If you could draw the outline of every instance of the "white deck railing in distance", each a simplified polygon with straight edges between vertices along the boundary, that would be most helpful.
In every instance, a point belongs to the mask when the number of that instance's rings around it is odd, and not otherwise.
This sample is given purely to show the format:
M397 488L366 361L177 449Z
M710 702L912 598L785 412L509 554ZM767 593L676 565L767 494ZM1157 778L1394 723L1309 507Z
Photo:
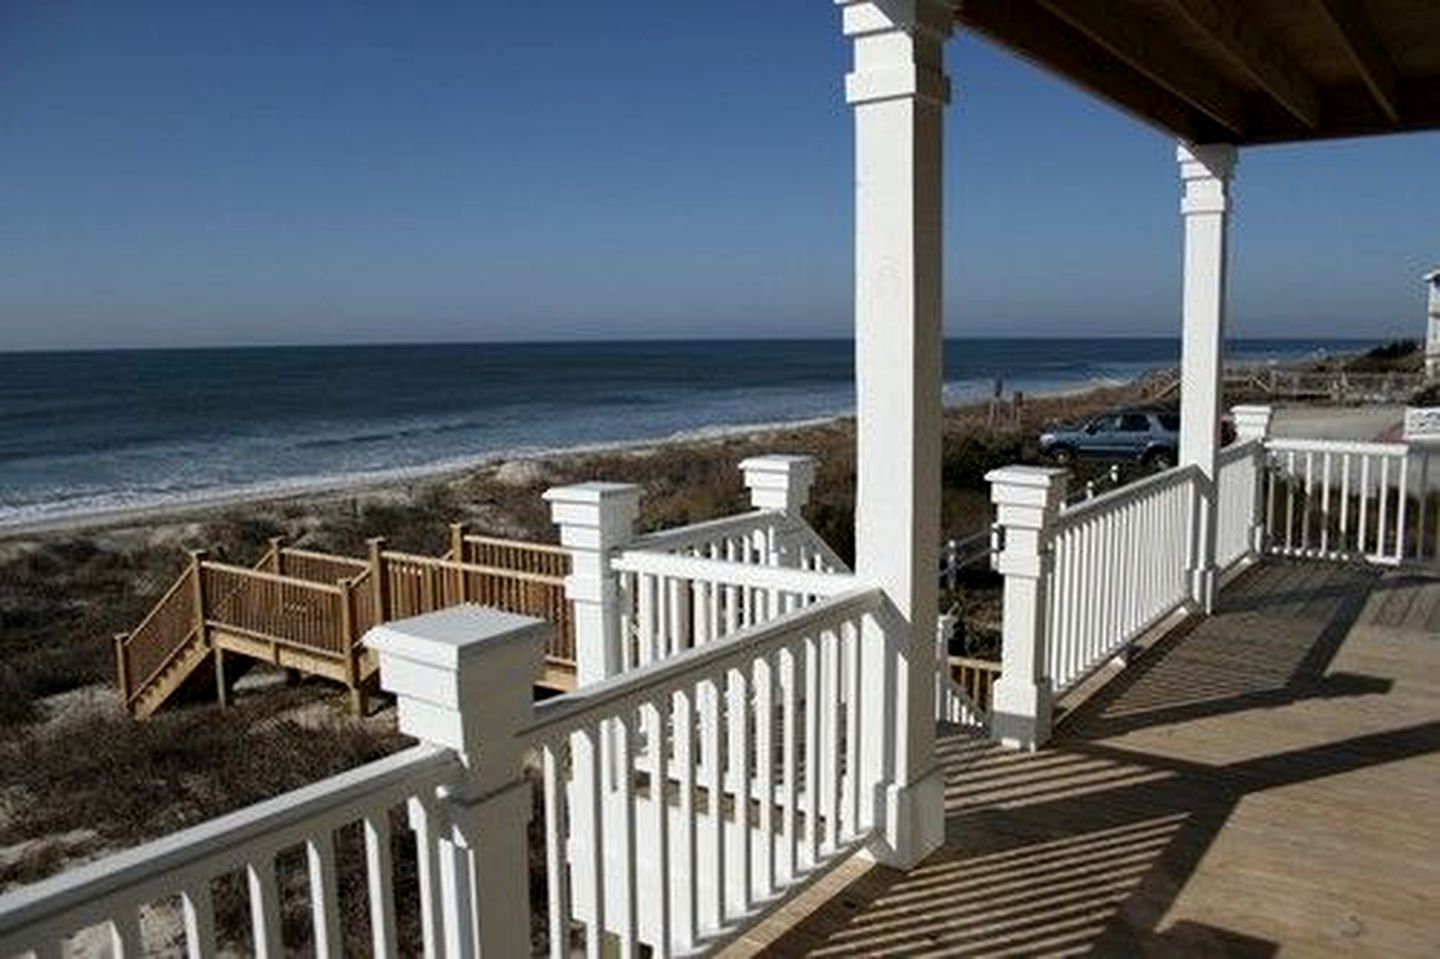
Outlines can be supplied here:
M1277 438L1266 441L1267 465L1263 503L1268 551L1276 555L1332 560L1362 560L1389 565L1399 564L1407 554L1407 514L1409 494L1409 448L1404 444Z

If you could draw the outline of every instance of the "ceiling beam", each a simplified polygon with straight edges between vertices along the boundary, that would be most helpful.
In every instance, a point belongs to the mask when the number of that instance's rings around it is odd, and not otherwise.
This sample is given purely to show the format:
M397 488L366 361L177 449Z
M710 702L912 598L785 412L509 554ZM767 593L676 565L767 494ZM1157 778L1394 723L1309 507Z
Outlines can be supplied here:
M1164 133L1199 143L1227 140L1225 130L1161 87L1035 4L1010 0L958 0L956 22L987 37L1067 81L1089 91Z
M1375 101L1391 122L1400 123L1399 98L1399 85L1390 59L1372 24L1358 0L1314 0L1324 19L1332 28L1333 35L1343 46L1348 57Z
M1245 133L1245 117L1242 98L1232 89L1227 89L1222 80L1193 52L1173 43L1164 43L1145 23L1116 10L1114 6L1095 3L1090 0L1039 0L1040 5L1160 87L1192 105L1238 138Z
M1246 18L1242 4L1222 3L1217 0L1167 0L1170 7L1181 13L1190 24L1250 77L1262 90L1309 130L1316 130L1320 120L1320 100L1313 84L1276 46L1257 31Z

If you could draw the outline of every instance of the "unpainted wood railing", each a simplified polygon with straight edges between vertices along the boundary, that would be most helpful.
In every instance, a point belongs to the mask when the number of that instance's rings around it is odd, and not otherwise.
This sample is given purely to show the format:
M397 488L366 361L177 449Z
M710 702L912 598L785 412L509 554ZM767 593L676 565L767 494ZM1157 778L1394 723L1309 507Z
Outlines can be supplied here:
M569 560L558 547L474 536L455 526L455 540L472 556L517 564L516 569L388 551L381 540L374 541L368 560L287 547L276 538L253 569L222 563L198 553L136 630L115 637L118 682L126 705L133 708L171 664L198 639L209 650L214 631L336 662L353 690L363 682L367 671L358 642L371 627L383 622L470 602L549 619L557 626L547 655L561 666L574 665L574 619L564 591L564 572Z

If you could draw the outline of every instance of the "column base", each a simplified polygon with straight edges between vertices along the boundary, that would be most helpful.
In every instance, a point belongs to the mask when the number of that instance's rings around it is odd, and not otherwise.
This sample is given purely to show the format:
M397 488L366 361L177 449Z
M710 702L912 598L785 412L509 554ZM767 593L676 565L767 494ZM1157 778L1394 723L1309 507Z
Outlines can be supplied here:
M901 869L912 868L945 843L944 772L937 766L920 779L907 785L886 786L883 792L884 823L882 834L876 837L865 850L866 854L876 862Z
M991 737L1007 748L1032 751L1045 743L1050 736L1053 717L1053 697L1049 689L1033 682L1021 682L1007 683L1002 672L1002 677L996 684L993 691L990 725Z
M1191 585L1191 598L1196 607L1205 615L1211 615L1214 610L1216 591L1216 571L1212 568L1195 568L1190 571Z

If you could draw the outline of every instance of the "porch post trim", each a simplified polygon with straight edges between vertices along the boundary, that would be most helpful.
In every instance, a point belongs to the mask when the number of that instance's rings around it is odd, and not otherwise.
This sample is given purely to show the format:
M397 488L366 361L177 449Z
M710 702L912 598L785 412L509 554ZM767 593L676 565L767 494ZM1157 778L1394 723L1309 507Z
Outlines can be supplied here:
M1227 305L1229 189L1238 153L1231 144L1181 145L1176 149L1183 189L1181 211L1184 224L1183 332L1181 364L1181 425L1179 465L1196 465L1202 476L1193 532L1192 600L1207 613L1213 609L1215 589L1216 480L1223 383L1223 346Z
M846 95L855 117L855 297L857 420L856 563L859 576L883 588L898 614L904 652L888 668L894 677L893 777L882 795L862 797L862 815L885 826L872 854L884 862L903 867L917 862L943 841L943 787L935 756L933 646L937 628L942 358L941 246L943 110L951 92L943 67L944 46L953 26L951 5L941 0L838 0L845 35L853 42L854 66L846 79ZM865 675L887 675L886 648L878 623L869 622L862 645ZM861 748L868 755L883 746L872 735Z

